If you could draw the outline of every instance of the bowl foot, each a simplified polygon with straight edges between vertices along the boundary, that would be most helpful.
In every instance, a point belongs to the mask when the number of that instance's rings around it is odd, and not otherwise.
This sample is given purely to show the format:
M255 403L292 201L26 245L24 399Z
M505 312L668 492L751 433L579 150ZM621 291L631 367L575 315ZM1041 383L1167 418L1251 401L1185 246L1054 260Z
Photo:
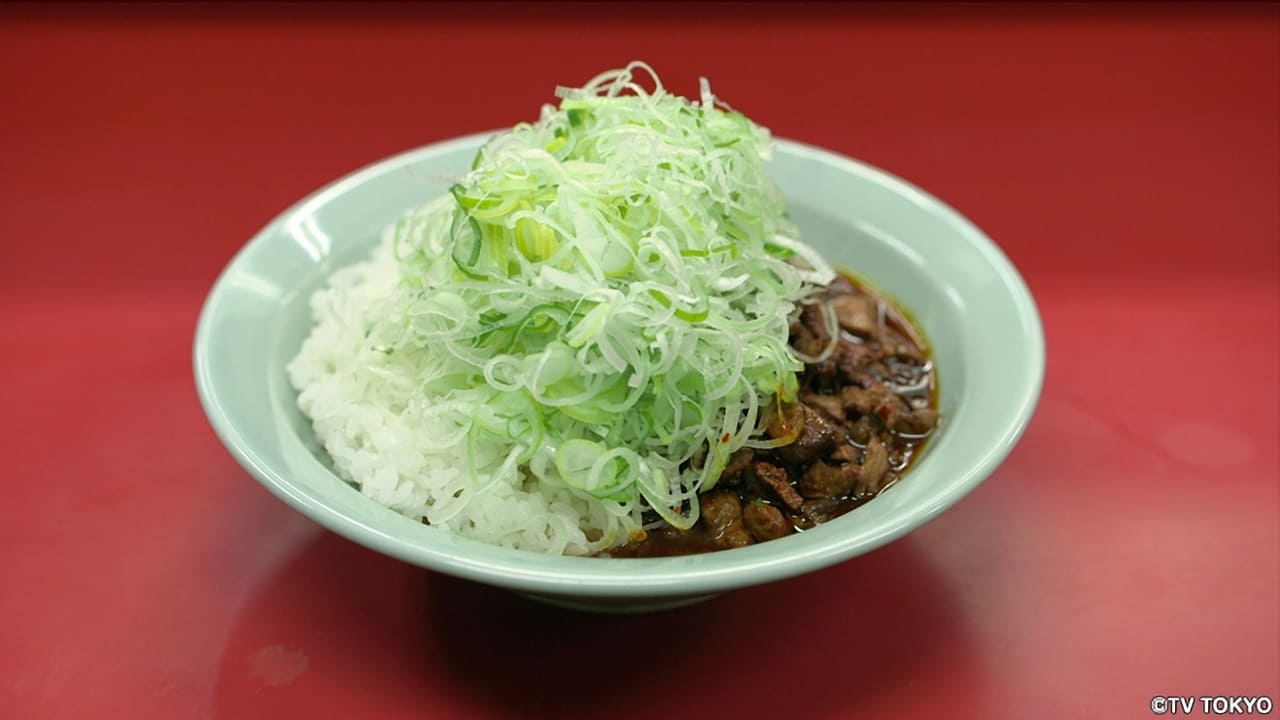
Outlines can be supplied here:
M691 596L659 597L651 598L623 598L562 596L521 592L517 594L533 601L569 610L608 614L625 614L653 612L673 609L704 602L719 596L719 593Z

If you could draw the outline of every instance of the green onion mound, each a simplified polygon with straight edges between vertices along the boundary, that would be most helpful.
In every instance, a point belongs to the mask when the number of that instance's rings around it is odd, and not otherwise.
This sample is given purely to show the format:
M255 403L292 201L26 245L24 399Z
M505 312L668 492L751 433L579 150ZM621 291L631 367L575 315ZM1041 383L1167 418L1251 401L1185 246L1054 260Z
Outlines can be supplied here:
M478 152L471 171L443 197L404 219L395 229L395 255L401 270L399 334L388 341L384 352L412 352L421 356L421 387L464 421L473 482L481 482L475 448L506 447L498 474L517 474L521 483L549 483L606 506L614 527L598 528L598 548L625 541L649 509L676 527L690 527L698 518L696 495L714 486L730 454L756 434L759 415L774 397L793 398L801 365L788 346L789 322L801 302L832 279L832 272L787 223L783 196L764 171L771 149L769 132L717 102L703 80L700 102L668 94L647 65L637 64L600 75L581 89L559 89L560 105L544 107L540 119L495 137ZM647 91L633 75L645 70L656 87Z

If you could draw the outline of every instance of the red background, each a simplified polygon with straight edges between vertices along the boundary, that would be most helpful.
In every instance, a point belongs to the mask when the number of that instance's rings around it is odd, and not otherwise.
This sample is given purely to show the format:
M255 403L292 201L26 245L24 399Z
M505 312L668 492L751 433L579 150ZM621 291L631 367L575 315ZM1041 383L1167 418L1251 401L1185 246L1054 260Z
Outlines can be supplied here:
M0 445L6 468L0 511L0 717L513 717L1147 717L1151 695L1280 695L1280 473L1277 462L1280 193L1280 12L1275 5L1142 7L735 5L624 6L0 6ZM1042 309L1050 351L1040 412L1005 466L962 503L919 531L872 554L806 577L734 593L693 608L642 617L580 616L401 564L324 532L264 492L222 449L200 412L189 369L193 328L204 294L232 253L277 212L332 178L399 150L532 117L556 84L573 84L634 58L646 59L682 94L709 75L718 94L781 135L833 148L898 173L950 202L991 234L1022 270Z

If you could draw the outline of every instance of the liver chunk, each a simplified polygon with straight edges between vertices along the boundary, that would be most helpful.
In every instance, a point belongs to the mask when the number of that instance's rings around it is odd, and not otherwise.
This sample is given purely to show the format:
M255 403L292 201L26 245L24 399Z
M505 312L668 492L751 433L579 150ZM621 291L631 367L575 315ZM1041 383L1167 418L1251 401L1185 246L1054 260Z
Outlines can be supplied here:
M792 526L778 508L757 500L747 504L743 510L744 523L750 533L756 541L761 542L782 537L792 533Z
M721 491L702 496L700 500L701 516L708 532L717 548L725 549L745 546L754 543L744 524L741 504L734 493Z

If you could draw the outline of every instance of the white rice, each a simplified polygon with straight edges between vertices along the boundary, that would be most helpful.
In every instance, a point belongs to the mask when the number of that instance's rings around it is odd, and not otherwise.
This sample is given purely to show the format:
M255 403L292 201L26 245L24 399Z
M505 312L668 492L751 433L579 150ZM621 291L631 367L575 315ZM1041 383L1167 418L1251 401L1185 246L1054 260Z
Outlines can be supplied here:
M610 515L602 505L574 495L568 489L530 480L507 460L508 448L482 444L476 449L477 473L474 482L467 471L466 418L450 417L448 398L425 395L417 382L423 364L430 361L429 350L381 352L379 342L397 331L399 317L387 301L395 294L400 278L388 230L369 260L337 271L310 300L315 327L287 368L302 411L311 418L317 437L332 458L334 470L372 500L409 517L458 534L494 544L548 553L586 554L616 543L619 526L626 533L635 522Z

